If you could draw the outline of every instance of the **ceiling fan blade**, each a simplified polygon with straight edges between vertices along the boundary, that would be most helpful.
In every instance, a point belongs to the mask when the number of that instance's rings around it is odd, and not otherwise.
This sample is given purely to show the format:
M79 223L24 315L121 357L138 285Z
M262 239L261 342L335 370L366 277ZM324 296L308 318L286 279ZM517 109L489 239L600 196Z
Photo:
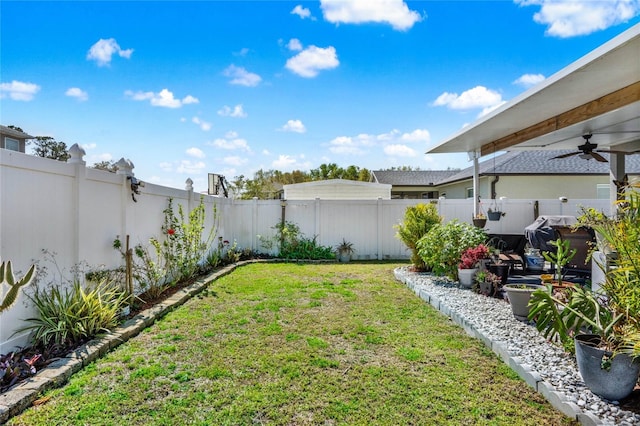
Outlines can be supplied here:
M557 159L564 158L575 155L581 154L581 152L571 152L573 153L562 154L555 157L550 158L552 159Z
M590 154L596 161L603 162L608 162L608 160L596 152L591 152Z

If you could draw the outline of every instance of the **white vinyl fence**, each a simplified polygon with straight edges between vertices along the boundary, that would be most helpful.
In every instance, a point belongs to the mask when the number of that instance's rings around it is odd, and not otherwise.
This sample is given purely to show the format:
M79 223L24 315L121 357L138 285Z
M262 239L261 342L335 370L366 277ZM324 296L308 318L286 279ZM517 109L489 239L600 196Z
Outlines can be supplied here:
M146 183L137 194L132 193L133 168L130 162L120 159L118 174L86 167L81 149L75 146L70 149L71 159L65 163L0 149L0 260L11 260L16 271L24 273L33 262L48 269L40 285L64 285L57 267L67 279L71 279L74 266L85 265L85 269L114 268L122 265L121 254L112 248L114 239L130 236L131 246L138 244L147 245L150 237L161 238L161 229L169 197L173 200L174 212L180 204L187 213L204 200L207 224L205 235L214 227L215 235L245 248L264 252L259 236L269 237L275 234L273 227L284 218L298 225L305 236L316 237L319 244L334 247L344 238L354 244L356 259L405 259L410 256L406 248L395 236L394 225L402 221L406 207L422 202L435 202L444 221L455 219L471 223L472 200L325 200L315 199L302 201L258 200L232 200L193 193L188 179L185 191ZM507 214L498 222L487 221L488 233L522 234L524 227L533 222L536 202L540 215L575 215L580 205L608 209L608 200L570 200L564 203L559 200L504 200L501 207ZM10 309L0 314L0 354L26 343L26 336L14 334L34 312L22 291L17 303ZM53 254L56 265L46 264L44 251ZM0 300L4 299L8 287L4 284L0 289ZM214 221L214 208L218 214Z

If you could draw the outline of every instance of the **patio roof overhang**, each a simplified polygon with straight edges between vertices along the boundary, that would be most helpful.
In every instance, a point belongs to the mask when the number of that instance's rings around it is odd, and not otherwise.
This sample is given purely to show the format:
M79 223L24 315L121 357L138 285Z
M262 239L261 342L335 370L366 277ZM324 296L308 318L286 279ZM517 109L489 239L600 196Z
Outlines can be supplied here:
M503 150L540 150L575 149L584 142L581 136L588 133L594 134L591 142L598 144L598 149L607 148L628 151L640 149L640 23L626 31L502 106L427 151L429 153L474 152L482 156Z

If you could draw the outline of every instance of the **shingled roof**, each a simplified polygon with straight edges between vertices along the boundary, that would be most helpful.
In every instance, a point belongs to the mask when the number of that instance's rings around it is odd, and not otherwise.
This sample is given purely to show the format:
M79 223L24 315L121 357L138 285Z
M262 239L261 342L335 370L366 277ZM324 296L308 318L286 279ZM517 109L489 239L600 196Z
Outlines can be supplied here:
M498 155L494 158L490 157L479 163L479 175L608 175L610 171L609 163L598 162L594 160L585 160L576 155L560 159L552 159L559 155L574 152L569 150L540 150L538 151L512 151ZM396 186L434 186L469 179L473 177L473 165L465 169L457 171L448 170L444 171L372 171L375 182L386 183ZM626 156L626 173L633 175L640 175L640 154ZM604 157L608 159L608 153L599 153Z
M442 181L447 179L459 173L459 170L433 171L432 170L422 171L377 170L379 171L372 171L373 180L378 183L389 184L396 186L433 186L437 185Z

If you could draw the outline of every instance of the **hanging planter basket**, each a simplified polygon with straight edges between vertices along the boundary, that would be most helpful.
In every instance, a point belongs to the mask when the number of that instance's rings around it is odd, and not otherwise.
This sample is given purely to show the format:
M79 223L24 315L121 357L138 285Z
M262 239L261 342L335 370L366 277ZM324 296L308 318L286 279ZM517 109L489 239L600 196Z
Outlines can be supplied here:
M487 219L485 218L474 218L472 219L474 226L475 226L479 228L484 228L484 227L486 224Z
M501 211L491 211L487 213L488 219L491 221L499 221L503 214Z

